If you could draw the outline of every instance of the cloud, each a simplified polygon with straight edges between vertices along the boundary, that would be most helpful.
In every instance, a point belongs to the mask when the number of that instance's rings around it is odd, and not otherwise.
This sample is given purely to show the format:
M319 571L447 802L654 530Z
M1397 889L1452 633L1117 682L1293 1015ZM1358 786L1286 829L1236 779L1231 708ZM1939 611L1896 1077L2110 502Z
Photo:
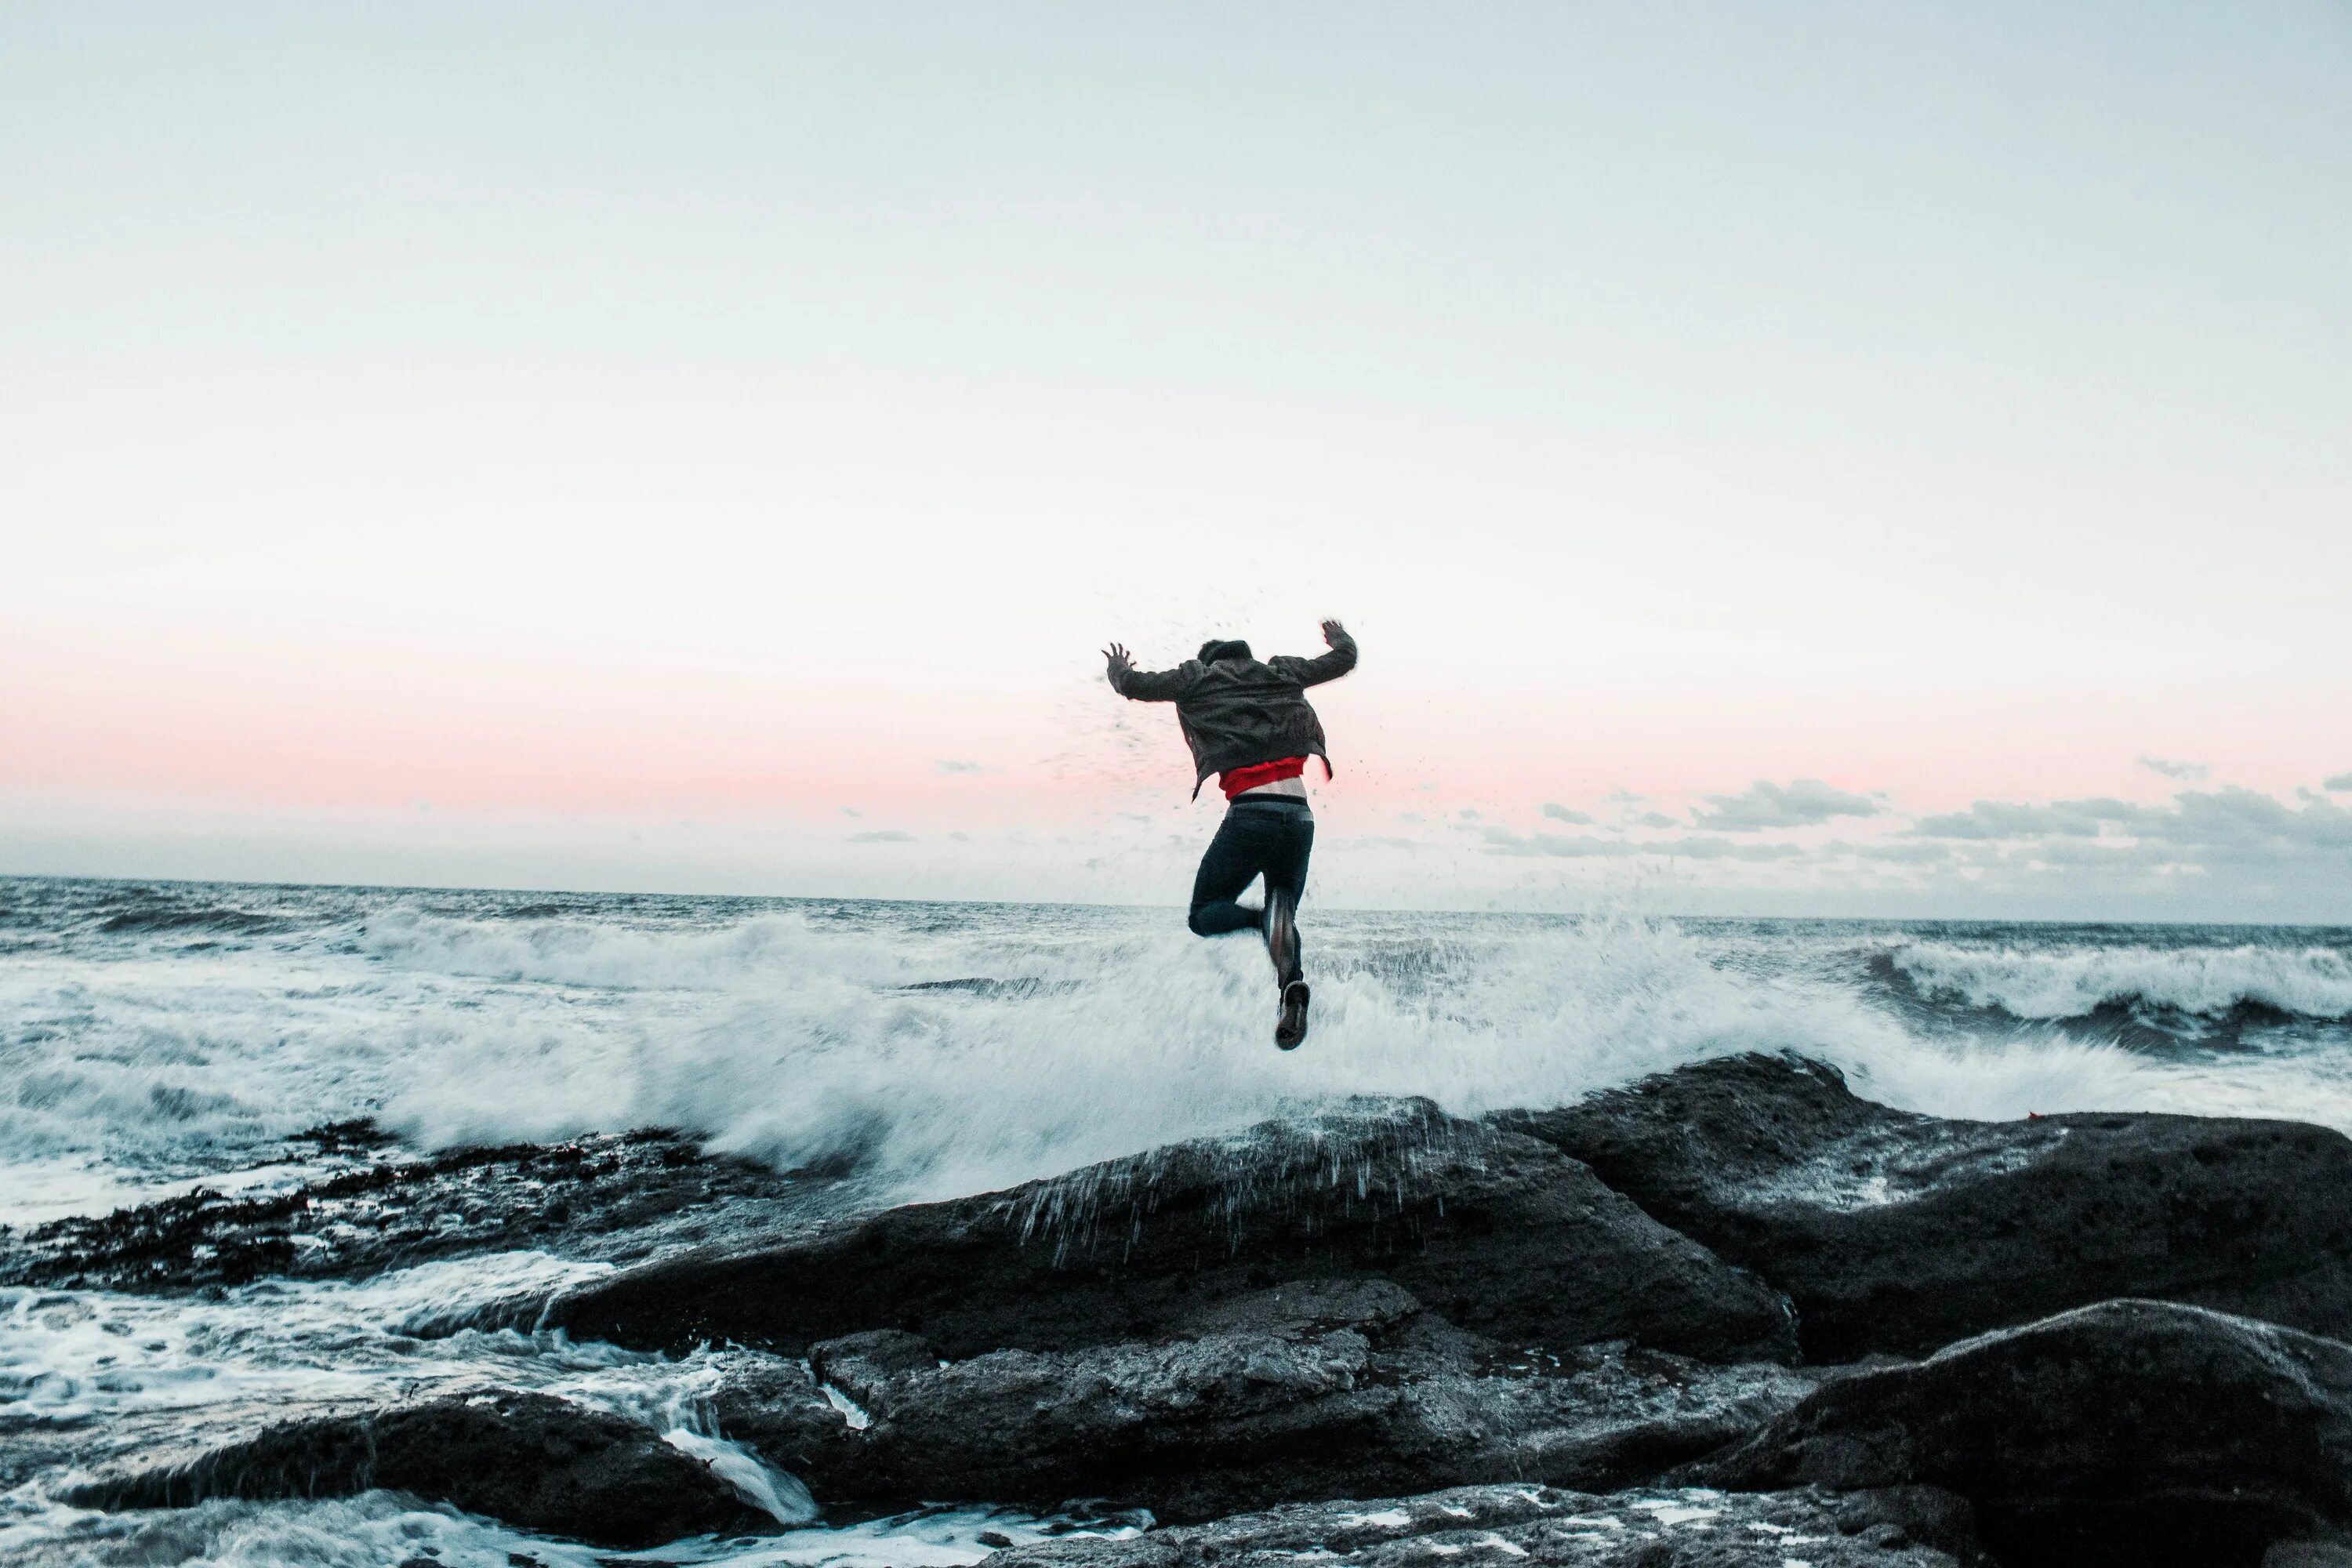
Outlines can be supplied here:
M941 773L953 774L978 773L982 771L982 765L976 762L944 759L935 761L935 770Z
M2263 793L2234 786L2217 791L2183 794L2171 808L2145 811L2134 830L2141 838L2179 847L2216 850L2251 850L2352 854L2352 812L2325 801L2310 801L2297 810Z
M1675 829L1683 826L1680 822L1670 816L1654 811L1644 813L1630 820L1630 825L1653 829Z
M2093 796L2045 801L1986 800L1905 826L1882 808L1871 826L1902 830L1814 844L1789 841L1792 836L1680 831L1649 834L1602 829L1521 831L1489 822L1464 829L1483 854L1527 866L1543 862L1571 878L1608 868L1673 869L1695 890L1764 889L1782 898L1811 889L1816 896L1899 900L1916 908L1988 909L2020 914L2109 909L2200 914L2200 918L2273 918L2343 922L2352 878L2352 799L2310 792L2277 797L2236 786L2189 787L2160 805Z
M1594 819L1587 814L1568 808L1557 803L1546 803L1541 809L1541 814L1544 817L1559 821L1566 824L1581 826L1591 825Z
M2168 778L2186 782L2201 781L2208 776L2210 770L2206 764L2142 755L2137 760L2137 765Z
M850 835L848 842L861 844L891 843L910 843L916 841L915 836L901 830L894 829L877 829Z
M859 809L844 805L840 809L843 815L854 818L861 817L863 814Z
M1500 826L1490 826L1483 831L1488 853L1502 856L1573 858L1620 858L1642 852L1642 847L1620 838L1607 838L1586 835L1537 834L1524 837Z
M2352 811L2311 795L2299 809L2257 791L2229 785L2217 791L2185 792L2165 805L2143 805L2101 797L2034 805L1979 801L1966 812L1921 818L1910 831L1916 837L2019 841L2037 843L2045 858L2067 842L2097 857L2125 847L2155 851L2177 859L2284 860L2352 853Z
M958 830L950 832L947 836L950 840L958 842L969 842L971 835L963 831Z
M1996 840L2063 837L2095 837L2102 831L2102 823L2129 823L2143 808L2116 800L2100 798L2033 805L1985 801L1975 802L1966 812L1933 815L1918 819L1908 832L1912 837L1951 839Z
M2352 771L2332 776L2323 781L2322 787L2327 791L2344 793L2352 791Z
M1840 790L1818 779L1796 779L1785 787L1760 779L1740 795L1705 796L1715 810L1694 810L1693 820L1698 827L1726 831L1745 831L1815 826L1842 816L1868 817L1882 814L1884 806L1866 796Z
M1525 857L1621 858L1638 856L1702 859L1780 860L1806 854L1802 847L1787 844L1738 844L1726 838L1691 837L1643 843L1590 835L1536 834L1523 837L1496 825L1483 831L1489 855Z
M1481 813L1475 809L1470 808L1462 808L1457 815L1462 821L1475 821L1480 819Z
M1734 859L1750 861L1781 860L1803 856L1809 852L1801 846L1784 843L1738 843L1719 837L1691 837L1675 840L1657 841L1642 847L1646 852L1672 854L1676 857L1701 859Z
M1906 838L1857 843L1835 839L1821 848L1825 857L1849 856L1860 860L1896 864L1937 865L1948 863L1963 855L1962 847L1946 840Z

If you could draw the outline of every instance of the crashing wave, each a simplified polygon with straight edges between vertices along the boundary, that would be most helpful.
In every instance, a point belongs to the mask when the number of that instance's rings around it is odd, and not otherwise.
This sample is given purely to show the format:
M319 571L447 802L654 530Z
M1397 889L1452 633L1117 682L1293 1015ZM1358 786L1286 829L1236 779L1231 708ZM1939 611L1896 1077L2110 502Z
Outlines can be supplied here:
M2243 944L2226 948L2073 947L2044 951L1920 941L1894 951L1891 963L1922 995L2039 1023L2086 1019L2118 1011L2168 1012L2210 1021L2253 1014L2322 1021L2352 1020L2352 958L2338 949Z
M2352 1128L2352 1088L2317 1057L2237 1061L2226 1074L2047 1026L2120 994L2227 1009L2251 999L2322 1019L2352 1012L2352 980L2339 953L2280 947L2145 952L2022 932L2003 949L1920 939L1883 948L1874 973L1903 989L1902 1006L1851 971L1853 933L1687 927L1663 920L1318 913L1309 934L1318 1014L1308 1050L1275 1052L1265 960L1248 942L1200 942L1170 912L1001 906L831 904L351 889L192 889L136 903L273 910L284 930L195 954L165 931L96 936L95 924L147 891L96 884L32 888L44 944L11 958L13 985L0 1004L0 1194L30 1171L83 1170L146 1185L282 1159L281 1141L304 1129L368 1115L419 1146L553 1141L592 1131L665 1125L788 1170L863 1173L912 1195L944 1196L1003 1186L1185 1138L1213 1136L1360 1096L1423 1097L1457 1113L1551 1105L1713 1055L1787 1049L1834 1062L1870 1097L1940 1115L1991 1119L2074 1109L2168 1109L2289 1114ZM121 961L142 939L161 962Z
M1624 918L1486 928L1328 916L1318 926L1314 1048L1290 1056L1271 1050L1265 958L1246 942L1201 943L1171 921L1089 919L1081 937L968 920L953 929L830 923L785 913L697 931L648 931L604 924L424 919L374 921L363 945L383 964L421 974L470 973L524 987L590 988L662 1006L625 1029L591 1034L567 1005L562 1047L454 1030L414 1062L384 1100L384 1118L426 1144L550 1138L622 1125L666 1124L787 1169L865 1170L921 1196L988 1190L1184 1138L1217 1135L1360 1096L1423 1096L1457 1113L1568 1103L1591 1091L1696 1059L1746 1050L1793 1050L1833 1060L1866 1090L1917 1109L1978 1118L2142 1102L2154 1091L2128 1052L2068 1041L1984 1041L1962 1052L1923 1040L1849 988L1769 979L1720 965L1707 944L1669 922Z

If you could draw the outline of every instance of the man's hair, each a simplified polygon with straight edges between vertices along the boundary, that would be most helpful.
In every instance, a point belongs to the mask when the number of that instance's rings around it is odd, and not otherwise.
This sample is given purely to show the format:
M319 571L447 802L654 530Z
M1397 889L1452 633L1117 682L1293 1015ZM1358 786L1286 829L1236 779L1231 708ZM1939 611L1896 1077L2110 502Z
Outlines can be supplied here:
M1212 638L1202 645L1197 657L1202 663L1213 663L1223 659L1248 659L1253 656L1247 641Z

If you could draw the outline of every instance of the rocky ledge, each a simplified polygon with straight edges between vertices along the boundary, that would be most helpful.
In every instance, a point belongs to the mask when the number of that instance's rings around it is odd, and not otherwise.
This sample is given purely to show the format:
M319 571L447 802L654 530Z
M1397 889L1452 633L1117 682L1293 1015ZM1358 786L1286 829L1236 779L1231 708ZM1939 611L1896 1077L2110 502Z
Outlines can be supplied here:
M747 1236L767 1240L812 1226L856 1202L854 1192L828 1174L783 1175L747 1161L708 1158L677 1134L658 1131L593 1136L554 1144L459 1149L420 1161L394 1156L389 1137L362 1121L318 1129L293 1141L288 1156L349 1167L283 1192L237 1195L205 1189L95 1217L70 1217L15 1233L0 1226L0 1284L165 1293L240 1285L260 1278L354 1279L454 1255L528 1247L619 1263Z
M182 1465L87 1484L69 1490L66 1500L81 1507L112 1509L187 1506L218 1496L265 1499L344 1496L377 1488L412 1492L528 1528L570 1535L596 1543L631 1549L701 1532L740 1530L768 1521L707 1465L640 1424L537 1394L497 1393L428 1401L381 1413L289 1422Z
M1927 1482L1972 1498L1986 1545L2012 1568L2103 1561L2255 1563L2274 1541L2327 1535L2352 1516L2352 1344L2171 1302L2116 1300L1959 1343L1916 1363L1864 1373L1826 1385L1730 1450L1689 1468L1692 1477L1748 1490L1807 1483L1846 1490Z
M740 1206L678 1177L697 1226L646 1249L648 1211L620 1232L646 1260L545 1305L548 1324L643 1350L730 1344L709 1413L734 1452L795 1477L836 1517L953 1498L1052 1508L1073 1497L1152 1510L1163 1526L1125 1542L1082 1536L999 1554L997 1564L1512 1561L1604 1564L2352 1565L2352 1142L2293 1123L2130 1115L1954 1123L1872 1105L1818 1063L1752 1056L1697 1065L1565 1110L1465 1121L1399 1101L1169 1148L992 1195L869 1213L750 1194ZM557 1401L488 1390L482 1396L282 1426L173 1469L98 1479L79 1495L105 1507L389 1486L558 1532L616 1543L744 1525L742 1474L683 1479L694 1449ZM453 1429L500 1468L499 1489L431 1461ZM576 1446L541 1439L572 1423Z
M1837 1362L1872 1352L1919 1355L1958 1337L2110 1298L2134 1296L2200 1303L2333 1336L2352 1333L2352 1141L2325 1127L2273 1121L2147 1114L2057 1115L2001 1123L1946 1121L1893 1110L1855 1097L1833 1068L1751 1055L1704 1063L1559 1110L1495 1118L1571 1155L1658 1219L1788 1292L1801 1317L1807 1355Z
M1720 1448L1796 1405L1818 1379L1769 1362L1720 1366L1614 1342L1550 1352L1509 1350L1429 1311L1392 1282L1373 1279L1276 1287L1219 1302L1171 1337L1046 1352L1003 1350L943 1363L929 1343L902 1331L876 1331L815 1345L806 1362L747 1357L714 1401L721 1428L833 1502L869 1511L893 1511L931 1498L989 1499L1048 1510L1075 1497L1147 1508L1162 1521L1196 1521L1296 1499L1376 1496L1443 1485L1531 1478L1596 1489L1630 1484Z
M1381 1278L1392 1281L1463 1329L1510 1344L1565 1347L1619 1338L1710 1360L1796 1359L1795 1321L1780 1290L1656 1221L1581 1163L1526 1133L1447 1117L1423 1102L1387 1102L1299 1123L1267 1124L1238 1138L1182 1143L997 1194L892 1209L819 1236L752 1250L707 1250L632 1269L555 1303L547 1321L579 1336L657 1349L724 1340L799 1354L829 1337L887 1326L920 1333L950 1359L1002 1348L1050 1350L1178 1334L1218 1301L1286 1281Z
M989 1560L990 1568L1289 1568L1300 1563L1461 1568L1948 1568L1984 1561L1973 1543L1966 1501L1925 1489L1842 1494L1812 1491L1740 1496L1710 1490L1650 1489L1600 1496L1522 1485L1458 1489L1405 1500L1301 1505L1111 1542L1082 1538L1001 1552Z

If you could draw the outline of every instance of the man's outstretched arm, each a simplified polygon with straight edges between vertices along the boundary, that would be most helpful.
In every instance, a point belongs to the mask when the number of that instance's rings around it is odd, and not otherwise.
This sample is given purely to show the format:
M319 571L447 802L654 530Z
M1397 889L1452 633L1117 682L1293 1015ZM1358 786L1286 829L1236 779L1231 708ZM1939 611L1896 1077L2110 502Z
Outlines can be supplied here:
M1329 652L1310 659L1281 655L1268 662L1271 666L1298 680L1302 686L1310 686L1334 679L1349 672L1358 661L1358 647L1353 638L1338 620L1326 620L1320 625Z
M1138 670L1124 646L1113 642L1105 651L1108 680L1113 689L1130 700L1150 701L1176 700L1186 688L1193 661L1171 670L1152 672Z

